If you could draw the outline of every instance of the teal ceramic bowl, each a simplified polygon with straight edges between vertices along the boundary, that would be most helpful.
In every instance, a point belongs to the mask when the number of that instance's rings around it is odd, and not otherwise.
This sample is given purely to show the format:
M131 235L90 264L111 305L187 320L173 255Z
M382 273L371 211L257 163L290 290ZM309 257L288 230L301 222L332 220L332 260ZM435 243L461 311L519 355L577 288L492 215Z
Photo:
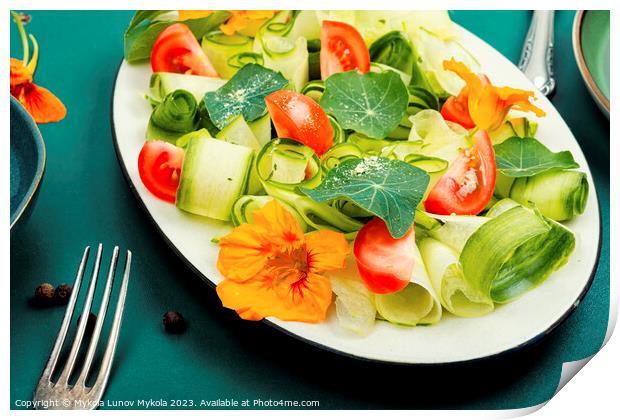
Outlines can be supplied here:
M45 146L39 130L33 119L18 101L11 95L10 100L10 227L12 233L15 227L26 219L34 204L44 171L46 158Z
M608 118L610 110L610 10L592 10L590 11L578 11L575 17L573 28L573 47L579 69L591 95Z

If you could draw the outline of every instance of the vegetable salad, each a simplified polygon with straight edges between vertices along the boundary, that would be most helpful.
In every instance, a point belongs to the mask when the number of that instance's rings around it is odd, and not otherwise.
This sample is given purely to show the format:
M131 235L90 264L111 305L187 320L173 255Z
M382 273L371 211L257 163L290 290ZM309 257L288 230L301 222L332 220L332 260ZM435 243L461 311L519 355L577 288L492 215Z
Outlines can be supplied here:
M409 326L438 323L445 311L460 317L481 317L544 282L550 274L566 263L575 246L575 235L562 223L584 212L590 184L569 151L550 151L536 136L538 122L546 113L535 105L535 92L494 85L473 56L459 43L458 32L445 12L318 11L180 11L178 17L159 11L138 11L125 34L125 57L130 64L149 61L153 70L147 98L153 108L138 163L140 178L151 193L182 211L231 223L230 233L213 241L220 249L218 267L225 279L216 287L222 303L245 319L256 320L271 316L290 321L322 322L333 304L342 327L366 335L378 320Z

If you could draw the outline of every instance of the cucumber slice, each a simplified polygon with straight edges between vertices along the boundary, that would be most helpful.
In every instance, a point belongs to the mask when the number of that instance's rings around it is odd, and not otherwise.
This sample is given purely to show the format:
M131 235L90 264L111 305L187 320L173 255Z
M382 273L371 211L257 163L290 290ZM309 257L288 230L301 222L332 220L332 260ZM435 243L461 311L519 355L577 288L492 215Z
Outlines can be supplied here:
M506 176L497 170L496 177L496 182L494 192L494 194L501 198L509 197L512 186L514 182L515 178Z
M431 309L433 305L433 301L431 296L428 291L418 284L410 283L406 288L398 292L384 295L376 295L375 300L376 308L379 314L386 320L392 323L410 326L415 326Z
M409 326L414 326L422 324L433 324L439 321L441 317L441 304L435 292L428 276L424 261L417 246L414 246L412 250L414 261L414 267L411 278L411 282L403 289L397 292L388 294L375 294L375 303L378 313L386 320L392 323Z
M151 75L150 84L150 93L152 101L159 102L170 93L180 89L190 92L195 98L197 102L202 101L205 93L217 90L227 82L223 79L203 76L164 72L156 72Z
M312 14L306 13L301 26L294 30L297 18L302 14L298 11L281 11L261 27L254 40L254 51L263 55L265 67L281 72L289 81L292 89L299 92L308 81L309 71L307 40L302 34L308 32L305 27L308 22L312 21ZM312 37L316 38L315 34L311 33Z
M308 74L309 80L314 80L321 79L320 62L320 51L315 52L309 52L308 58L309 76ZM308 43L308 49L310 50L310 46Z
M177 139L185 134L196 130L200 123L199 107L192 93L184 90L176 90L169 94L159 103L154 108L148 123L146 133L146 138L153 140L163 140L175 144Z
M248 147L252 149L256 152L260 150L262 146L259 142L248 124L241 114L232 120L227 126L216 135L216 138L222 140L235 144ZM252 165L249 176L247 191L248 194L256 194L262 191L263 188L254 164Z
M272 138L272 131L270 115L266 113L265 115L254 121L248 123L249 126L256 138L261 147L270 142Z
M508 139L517 135L516 131L514 130L513 126L509 121L505 121L500 127L493 131L488 134L493 144L499 144Z
M336 167L343 162L350 159L361 158L363 154L362 150L354 144L350 143L340 143L333 146L325 153L321 156L321 162L326 171L328 171Z
M398 125L387 137L387 139L396 140L407 140L409 136L411 129L410 127L405 127L401 125Z
M176 144L177 147L185 148L191 140L195 138L207 139L214 138L207 129L202 128L202 129L185 134L177 139Z
M500 127L489 134L490 137L493 144L499 144L511 137L517 136L520 137L533 137L537 130L539 124L524 117L518 117L516 118L512 118L504 122Z
M370 67L370 71L373 72L380 73L388 71L393 71L399 75L405 86L409 85L411 81L411 76L403 71L397 69L383 63L371 62Z
M213 31L204 36L202 40L202 48L209 59L220 76L225 79L229 79L235 74L238 69L229 64L230 58L239 54L253 51L253 42L252 38L236 33L232 35L227 35L220 31Z
M301 93L309 97L318 103L325 89L324 81L320 80L313 80L308 83L302 88Z
M276 199L270 196L265 196L245 195L237 199L233 206L231 216L231 220L234 226L239 226L244 223L253 223L253 212L265 206L269 202L273 200L277 200L281 206L291 213L300 225L301 229L305 232L308 230L308 226L297 210L285 202Z
M405 157L404 161L425 171L430 174L442 172L449 166L448 162L442 159L418 154L410 154Z
M328 119L332 127L333 133L333 144L335 145L340 144L346 142L346 134L344 130L338 122L333 116L329 115L328 114Z
M321 44L320 39L311 39L307 37L306 38L308 39L307 44L309 53L313 53L320 52Z
M309 79L309 54L307 50L307 42L305 38L300 37L295 41L281 37L267 37L264 41L264 60L265 66L275 71L279 71L289 80L292 89L299 92Z
M518 118L514 118L509 121L514 131L516 136L523 137L527 137L529 134L529 123L526 117L520 117Z
M268 194L272 195L270 191L274 189L292 191L299 187L314 188L320 184L322 171L320 161L312 149L296 141L290 139L276 138L264 146L258 154L256 164L258 174Z
M584 212L588 197L589 187L586 174L578 171L564 170L549 170L533 176L516 178L511 188L509 197L522 205L533 205L545 216L556 221L567 221Z
M237 54L230 57L226 63L236 71L248 64L255 64L264 65L264 61L262 55L254 52L243 52L238 54Z
M289 184L295 184L304 180L306 168L308 164L308 158L302 154L292 150L288 150L276 149L272 154L272 173L271 180L282 183Z
M230 220L233 203L244 193L250 167L255 152L250 148L215 139L193 138L189 142L186 148L183 166L176 198L176 206L180 209L195 214L225 221Z
M248 147L258 152L262 146L261 145L245 120L241 114L232 120L229 124L216 135L216 139L224 140L231 143Z
M303 10L294 15L294 23L289 36L294 39L301 36L307 39L311 39L315 40L320 38L320 30L321 26L317 18L316 12L313 10Z

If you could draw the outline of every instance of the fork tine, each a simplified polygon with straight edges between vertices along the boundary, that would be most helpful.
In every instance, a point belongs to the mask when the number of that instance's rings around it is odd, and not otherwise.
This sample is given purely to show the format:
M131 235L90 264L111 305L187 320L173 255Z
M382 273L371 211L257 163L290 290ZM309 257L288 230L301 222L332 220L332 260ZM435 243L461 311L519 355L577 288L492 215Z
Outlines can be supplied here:
M40 379L40 383L50 383L51 375L56 365L69 328L69 325L73 314L87 262L89 257L90 250L90 246L86 246L75 279L69 301L67 305L62 323L57 338L50 354L50 356Z
M105 389L110 372L112 362L115 352L120 330L126 298L131 265L132 253L128 249L127 253L122 282L118 297L118 300L114 316L113 322L108 339L108 341L99 372L93 387L94 392Z
M90 282L88 292L76 333L66 364L57 382L57 385L67 385L70 376L73 370L83 338L91 308L99 271L103 249L102 244L99 244Z
M96 323L81 373L75 384L85 386L88 374L96 351L107 310L110 296L114 281L115 274L119 251L119 246L114 246L113 255L111 260L104 292L97 317Z

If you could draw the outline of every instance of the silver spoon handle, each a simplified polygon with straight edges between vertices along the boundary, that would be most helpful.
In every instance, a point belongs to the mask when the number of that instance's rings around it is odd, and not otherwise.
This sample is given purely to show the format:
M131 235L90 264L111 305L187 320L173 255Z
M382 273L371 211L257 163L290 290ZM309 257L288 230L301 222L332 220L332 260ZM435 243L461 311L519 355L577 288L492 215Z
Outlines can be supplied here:
M519 63L519 67L524 74L532 81L535 86L543 95L548 96L554 89L556 84L553 74L554 13L554 11L545 11L535 10L533 14L529 30L524 43L521 58Z

